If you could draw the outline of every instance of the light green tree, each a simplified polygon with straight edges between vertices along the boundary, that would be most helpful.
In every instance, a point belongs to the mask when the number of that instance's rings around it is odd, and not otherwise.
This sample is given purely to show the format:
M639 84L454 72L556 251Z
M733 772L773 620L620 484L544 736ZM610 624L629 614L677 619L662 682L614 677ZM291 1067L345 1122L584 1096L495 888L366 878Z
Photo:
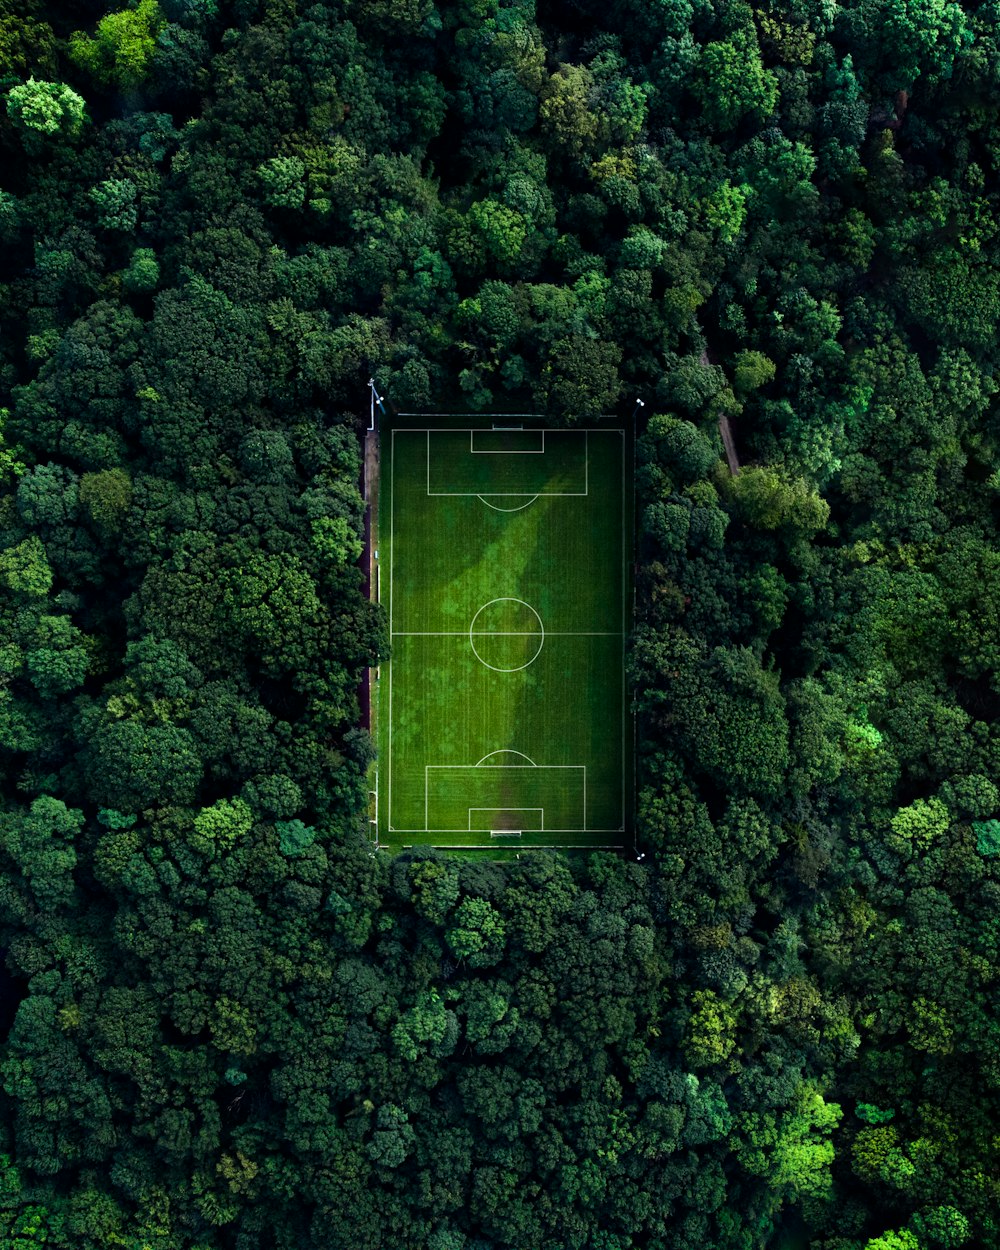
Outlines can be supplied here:
M152 248L139 247L133 253L129 264L121 277L126 290L137 294L155 290L160 280L160 267Z
M140 0L136 7L108 14L99 21L94 37L76 31L69 40L69 56L77 65L87 70L102 84L127 90L137 87L146 76L156 47L156 37L165 22L156 0Z
M44 597L52 587L53 577L42 542L36 535L32 535L15 546L0 552L0 584L16 594L31 598Z
M239 839L250 831L253 821L251 809L242 798L219 800L211 806L201 810L193 820L193 831L189 839L194 848L207 853L229 850Z
M306 191L305 182L306 168L304 162L298 157L279 156L262 163L258 166L256 171L262 187L265 201L270 207L296 209L303 207Z
M735 32L727 41L708 43L702 50L700 69L693 86L709 122L723 129L732 128L748 115L759 122L765 120L774 109L778 99L778 82L774 73L763 66L759 48L751 30Z
M73 137L80 133L84 118L84 99L63 83L30 79L26 82L10 89L7 99L7 114L26 140L36 143L40 137L52 137L58 135Z

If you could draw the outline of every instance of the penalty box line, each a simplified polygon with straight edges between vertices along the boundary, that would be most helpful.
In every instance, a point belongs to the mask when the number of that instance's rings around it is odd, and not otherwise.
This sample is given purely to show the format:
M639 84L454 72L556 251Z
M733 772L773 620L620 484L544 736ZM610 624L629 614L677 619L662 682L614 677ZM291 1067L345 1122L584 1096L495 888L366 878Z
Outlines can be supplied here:
M539 813L541 818L538 830L532 829L528 831L542 833L546 832L544 824L544 807L469 807L468 812L468 825L467 832L477 832L472 826L473 814L478 812L501 813L513 812L520 813ZM517 831L518 837L523 831L523 827ZM514 832L513 828L510 832Z
M443 431L439 429L426 428L423 432L426 436L426 496L431 497L473 497L482 499L484 493L490 497L517 498L527 498L531 500L538 498L589 498L589 430L567 432L583 433L585 442L585 488L583 492L575 491L435 491L431 489L431 457L430 436L431 432L442 432L457 433L465 431ZM471 454L544 454L544 435L546 431L542 429L543 441L543 452L476 453ZM476 430L469 428L471 452L471 439ZM408 432L417 433L422 431L415 430Z
M486 767L496 771L515 769L529 769L546 771L565 770L575 770L582 771L582 804L583 828L572 832L591 832L587 826L587 765L547 765L527 764L483 765L478 763L472 765L452 764L424 765L425 815L425 825L423 830L417 829L395 830L395 832L431 832L429 824L429 781L428 774L431 769L465 770ZM434 830L434 832L470 832L459 827L450 829ZM610 830L595 830L592 832L613 832ZM513 810L545 810L543 809L525 809L512 809ZM561 830L553 830L552 832L570 832Z

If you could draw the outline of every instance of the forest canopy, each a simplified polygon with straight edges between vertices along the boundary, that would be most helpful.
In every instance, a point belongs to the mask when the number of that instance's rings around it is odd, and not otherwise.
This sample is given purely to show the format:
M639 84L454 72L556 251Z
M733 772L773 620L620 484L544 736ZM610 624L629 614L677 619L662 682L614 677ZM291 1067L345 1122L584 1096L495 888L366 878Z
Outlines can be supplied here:
M66 1250L640 1250L937 1250L998 1244L1000 787L997 323L1000 318L1000 7L950 0L612 0L230 0L0 1L0 1247ZM627 667L638 732L635 856L526 854L513 861L374 852L366 836L372 746L358 684L389 653L386 626L357 562L364 539L361 444L371 376L396 410L534 411L567 426L610 412L636 425L636 611Z

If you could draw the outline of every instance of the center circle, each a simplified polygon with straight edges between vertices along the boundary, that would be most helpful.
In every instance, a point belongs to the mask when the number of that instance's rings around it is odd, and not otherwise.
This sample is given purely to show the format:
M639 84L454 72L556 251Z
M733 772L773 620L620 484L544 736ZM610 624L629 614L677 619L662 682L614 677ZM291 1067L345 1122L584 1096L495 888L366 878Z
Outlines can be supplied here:
M498 672L516 672L528 667L538 656L543 646L545 633L541 618L535 609L522 600L511 597L499 597L481 606L475 614L469 628L470 645L476 657L485 667Z

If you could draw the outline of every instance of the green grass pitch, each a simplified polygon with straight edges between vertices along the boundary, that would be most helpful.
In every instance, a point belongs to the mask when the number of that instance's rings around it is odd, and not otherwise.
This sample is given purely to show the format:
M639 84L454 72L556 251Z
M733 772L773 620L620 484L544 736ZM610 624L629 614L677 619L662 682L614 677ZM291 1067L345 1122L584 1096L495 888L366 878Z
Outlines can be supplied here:
M380 596L390 622L391 659L381 667L378 685L378 826L379 844L395 850L414 845L491 849L501 854L526 846L617 847L624 845L630 757L626 728L624 649L627 626L628 496L625 436L620 428L582 430L396 427L383 434L380 530Z

